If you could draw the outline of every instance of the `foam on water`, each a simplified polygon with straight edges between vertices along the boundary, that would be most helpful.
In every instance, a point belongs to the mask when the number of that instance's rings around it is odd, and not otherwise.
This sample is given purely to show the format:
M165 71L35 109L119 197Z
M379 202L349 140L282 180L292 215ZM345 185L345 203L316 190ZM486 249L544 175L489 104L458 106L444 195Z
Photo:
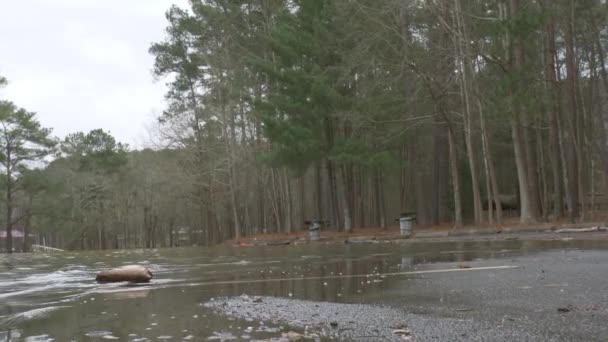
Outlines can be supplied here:
M27 295L44 293L46 294L50 293L59 294L67 292L74 289L84 289L96 286L91 281L93 273L82 270L75 269L63 270L46 273L39 273L22 276L18 274L13 274L0 280L0 299L12 298Z
M41 318L47 315L51 312L68 307L69 306L51 306L49 307L44 307L31 310L3 317L0 321L0 329L10 328L22 322Z
M30 336L25 338L25 342L49 342L54 341L54 339L45 334L45 335Z

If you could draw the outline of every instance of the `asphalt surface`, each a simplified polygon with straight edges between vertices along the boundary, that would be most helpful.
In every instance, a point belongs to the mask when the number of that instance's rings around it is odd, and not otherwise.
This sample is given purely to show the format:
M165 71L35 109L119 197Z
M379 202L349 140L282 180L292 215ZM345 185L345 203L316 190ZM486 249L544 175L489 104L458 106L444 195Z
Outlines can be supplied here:
M531 244L523 241L490 251L483 250L484 246L466 245L443 245L439 248L429 247L429 251L416 253L416 262L405 256L399 266L405 272L389 272L391 268L373 274L367 279L384 283L380 288L349 298L350 303L334 303L326 301L311 301L277 297L233 297L213 299L204 305L217 314L248 322L264 321L266 325L280 327L282 331L293 330L296 337L306 337L317 340L414 341L608 341L608 244L600 242L593 243L573 241ZM513 268L492 268L512 265ZM289 340L289 336L283 334L283 340ZM438 272L423 273L430 270Z
M528 239L529 235L495 236L491 239L422 242L404 241L385 243L377 241L343 244L314 243L302 245L111 251L0 256L0 341L203 341L379 341L608 341L608 233L602 233ZM125 264L149 265L155 276L146 286L128 286L124 284L96 284L94 275L101 270Z

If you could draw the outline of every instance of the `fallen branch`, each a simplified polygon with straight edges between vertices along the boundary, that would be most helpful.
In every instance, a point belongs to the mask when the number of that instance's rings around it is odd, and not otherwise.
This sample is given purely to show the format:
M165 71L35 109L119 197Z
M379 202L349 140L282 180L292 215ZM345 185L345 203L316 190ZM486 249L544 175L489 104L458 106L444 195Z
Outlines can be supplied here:
M604 227L592 227L590 228L567 228L559 229L554 232L559 233L583 233L592 232L607 231L608 229L608 228Z

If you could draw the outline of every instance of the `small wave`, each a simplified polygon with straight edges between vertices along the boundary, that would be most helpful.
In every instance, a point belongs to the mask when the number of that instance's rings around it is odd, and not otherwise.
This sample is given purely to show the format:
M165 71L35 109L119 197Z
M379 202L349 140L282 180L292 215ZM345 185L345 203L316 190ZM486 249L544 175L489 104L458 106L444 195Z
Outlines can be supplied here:
M94 289L94 290L88 292L88 294L96 294L94 293L101 294L109 293L130 292L134 292L151 289L153 287L150 285L124 285L120 286L114 286L103 288Z
M100 338L104 336L111 335L112 335L112 332L108 331L93 331L86 333L85 336L95 338Z
M52 284L63 285L67 283L73 283L91 279L91 273L83 270L72 269L68 270L61 270L49 273L33 274L20 279L15 279L10 281L10 286L29 285ZM1 282L0 286L2 286Z
M0 299L2 299L21 295L25 294L34 293L36 292L48 290L52 288L51 286L40 286L42 287L37 287L24 290L8 292L9 293L1 293L0 295Z
M45 335L30 336L26 337L24 341L27 342L50 342L55 340L49 336L45 334Z
M227 262L223 262L203 263L195 264L192 266L199 267L205 267L226 266L243 266L252 265L277 264L282 262L278 260L257 261L243 260L239 260L241 261Z
M53 306L47 307L39 308L7 316L0 321L0 328L9 328L14 326L24 321L26 321L41 318L45 316L51 312L57 310L64 308L68 308L70 306Z
M0 282L0 300L3 299L24 296L32 296L47 295L51 294L56 295L68 294L73 293L73 289L88 289L97 285L92 281L93 277L92 273L81 269L73 269L79 266L70 265L66 268L53 272L32 274L22 277L10 279L2 279ZM34 305L40 305L43 303L38 303Z
M300 257L300 258L305 259L320 259L323 257L319 255L303 255L301 256Z

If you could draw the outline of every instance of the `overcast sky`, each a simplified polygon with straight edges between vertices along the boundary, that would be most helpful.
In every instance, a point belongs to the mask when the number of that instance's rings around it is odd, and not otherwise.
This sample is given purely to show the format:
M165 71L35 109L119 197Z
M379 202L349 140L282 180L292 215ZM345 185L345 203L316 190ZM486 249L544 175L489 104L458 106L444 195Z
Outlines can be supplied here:
M31 111L35 111L43 125L52 128L55 135L62 137L71 132L86 131L97 128L108 130L118 139L135 147L141 147L147 139L146 127L164 107L165 81L155 81L152 75L153 57L148 54L150 43L163 40L166 23L164 13L173 3L186 7L187 0L4 0L0 5L0 73L10 81L8 87L0 90L0 99L7 99Z

